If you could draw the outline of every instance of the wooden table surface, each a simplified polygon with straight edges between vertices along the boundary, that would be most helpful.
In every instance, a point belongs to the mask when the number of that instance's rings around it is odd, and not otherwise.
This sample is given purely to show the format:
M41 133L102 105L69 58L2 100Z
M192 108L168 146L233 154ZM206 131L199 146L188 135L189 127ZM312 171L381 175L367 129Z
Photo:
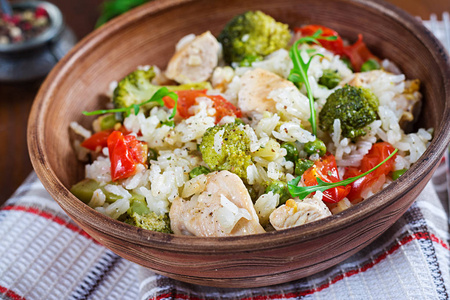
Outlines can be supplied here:
M28 116L34 98L42 81L17 84L6 84L0 83L0 198L0 204L4 202L16 189L23 181L32 170L31 164L28 153L26 141L26 128ZM97 18L99 14L99 7L103 0L78 0L74 1L60 0L48 0L60 8L65 18L66 23L74 32L79 40L81 39L93 30ZM388 0L392 3L414 15L427 20L432 12L439 16L445 11L450 11L450 0Z

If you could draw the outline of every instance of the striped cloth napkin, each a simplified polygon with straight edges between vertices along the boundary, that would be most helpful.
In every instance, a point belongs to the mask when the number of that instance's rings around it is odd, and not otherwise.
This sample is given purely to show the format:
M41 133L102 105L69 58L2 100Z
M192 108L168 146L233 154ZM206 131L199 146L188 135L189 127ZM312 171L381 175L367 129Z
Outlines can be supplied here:
M162 276L118 256L98 243L78 227L61 209L45 190L34 172L0 210L0 299L236 299L450 299L450 260L449 207L446 174L448 170L448 159L444 158L431 181L408 211L386 232L373 243L340 264L310 277L275 286L247 289L229 289L205 287L184 283ZM441 23L432 20L424 23L435 32L441 28Z

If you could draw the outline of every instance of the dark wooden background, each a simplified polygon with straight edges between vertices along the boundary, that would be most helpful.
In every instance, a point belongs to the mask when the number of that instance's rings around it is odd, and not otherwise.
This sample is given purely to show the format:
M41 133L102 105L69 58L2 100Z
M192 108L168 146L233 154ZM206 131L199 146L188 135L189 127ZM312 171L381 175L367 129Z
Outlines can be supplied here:
M31 164L26 143L26 128L28 116L34 98L42 81L17 84L6 84L0 83L0 204L4 202L15 190L23 181L32 170ZM79 40L91 32L99 15L101 0L47 0L58 6L61 10L65 18L66 23L74 32ZM388 0L392 3L407 11L411 14L427 20L432 12L440 16L445 11L450 11L450 0Z

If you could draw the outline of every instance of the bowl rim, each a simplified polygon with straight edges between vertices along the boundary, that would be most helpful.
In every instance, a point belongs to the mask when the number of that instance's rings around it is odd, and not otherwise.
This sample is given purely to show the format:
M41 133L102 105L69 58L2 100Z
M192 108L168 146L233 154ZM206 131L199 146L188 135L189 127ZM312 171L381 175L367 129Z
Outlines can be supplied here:
M356 221L365 219L395 202L409 189L401 184L407 177L414 176L414 181L420 181L432 172L445 151L450 140L450 122L442 124L439 136L435 137L421 158L403 176L375 195L356 205L338 214L304 225L283 230L254 235L223 237L202 237L180 236L144 230L104 216L79 200L62 184L53 171L44 150L45 146L44 128L45 114L40 113L47 110L53 93L58 87L58 83L64 79L63 74L71 70L82 55L94 51L96 45L122 28L176 6L198 0L156 0L136 8L124 15L118 17L94 31L77 44L52 70L42 85L33 104L28 123L28 148L33 166L39 178L50 193L64 210L70 215L77 213L76 223L87 224L91 230L107 233L117 239L143 246L150 245L154 248L180 250L179 246L184 246L183 252L207 253L212 250L221 252L234 251L247 251L255 249L273 249L311 240L323 235L329 234L349 226ZM444 119L450 119L450 62L445 50L438 40L416 19L407 13L389 3L371 0L341 0L380 11L402 25L404 29L418 35L424 46L429 49L435 60L441 62L439 71L444 75L442 85L447 96L445 106ZM418 172L419 166L425 172ZM393 195L390 200L389 194Z

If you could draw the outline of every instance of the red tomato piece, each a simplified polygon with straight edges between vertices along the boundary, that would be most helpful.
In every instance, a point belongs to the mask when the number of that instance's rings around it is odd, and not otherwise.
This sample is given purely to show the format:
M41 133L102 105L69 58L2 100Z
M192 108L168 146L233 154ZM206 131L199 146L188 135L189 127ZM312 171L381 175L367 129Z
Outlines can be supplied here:
M213 107L217 110L215 115L216 119L216 125L223 117L227 116L231 116L233 115L239 118L242 117L242 112L231 103L221 96L219 95L209 95L211 96L206 96L211 99L214 103Z
M179 98L178 99L177 112L180 117L184 118L188 118L193 115L189 111L190 107L196 104L196 97L207 97L213 101L214 105L213 105L216 110L216 124L225 116L229 116L234 115L237 117L241 117L242 115L240 110L235 107L235 106L220 95L206 95L206 89L203 90L191 90L175 91ZM170 109L174 107L175 101L167 96L163 98L165 105Z
M340 181L336 161L334 155L328 153L315 162L313 166L304 172L302 179L303 183L307 186L314 186L318 184L317 177L319 177L322 181L331 183ZM340 201L347 196L350 191L351 187L349 186L341 186L329 189L323 192L323 202L336 203Z
M174 91L178 96L177 113L183 118L188 118L193 115L188 112L190 107L196 104L196 98L199 97L206 96L206 89L202 90L192 90ZM169 108L173 108L175 103L173 99L167 96L163 98L165 106Z
M324 48L329 50L338 55L344 54L343 50L344 48L343 41L337 32L327 27L319 25L308 25L300 28L294 28L295 33L301 33L302 36L311 36L318 31L316 30L322 29L321 35L326 37L333 36L337 37L337 39L333 41L329 41L321 39L317 39Z
M82 142L81 146L93 151L99 151L105 147L107 147L107 140L109 136L114 130L115 129L108 129L101 131L94 134L90 137ZM126 130L125 126L121 126L118 130L123 133L125 134L129 134L130 132ZM139 132L138 135L140 134Z
M147 165L147 156L148 148L146 144L137 140L135 136L130 135L124 136L122 132L118 131L113 131L108 137L107 141L111 166L111 177L113 181L130 177L136 173L136 168L138 164Z
M112 133L113 129L107 129L109 130L104 130L96 133L87 139L84 140L81 144L81 146L90 150L95 151L100 150L107 146L107 142L108 136Z
M359 72L362 66L367 60L372 59L377 60L380 64L381 60L379 58L372 54L363 41L362 33L358 35L358 40L352 45L347 46L343 48L343 54L349 58L355 71L355 72Z
M385 178L388 174L392 172L394 167L397 154L395 155L374 171L350 184L352 188L347 197L351 202L361 200L365 191L373 186L379 179L381 177ZM345 179L357 176L368 171L386 159L395 149L392 145L386 142L381 142L379 143L375 143L366 155L362 159L360 167L348 167L344 177Z

